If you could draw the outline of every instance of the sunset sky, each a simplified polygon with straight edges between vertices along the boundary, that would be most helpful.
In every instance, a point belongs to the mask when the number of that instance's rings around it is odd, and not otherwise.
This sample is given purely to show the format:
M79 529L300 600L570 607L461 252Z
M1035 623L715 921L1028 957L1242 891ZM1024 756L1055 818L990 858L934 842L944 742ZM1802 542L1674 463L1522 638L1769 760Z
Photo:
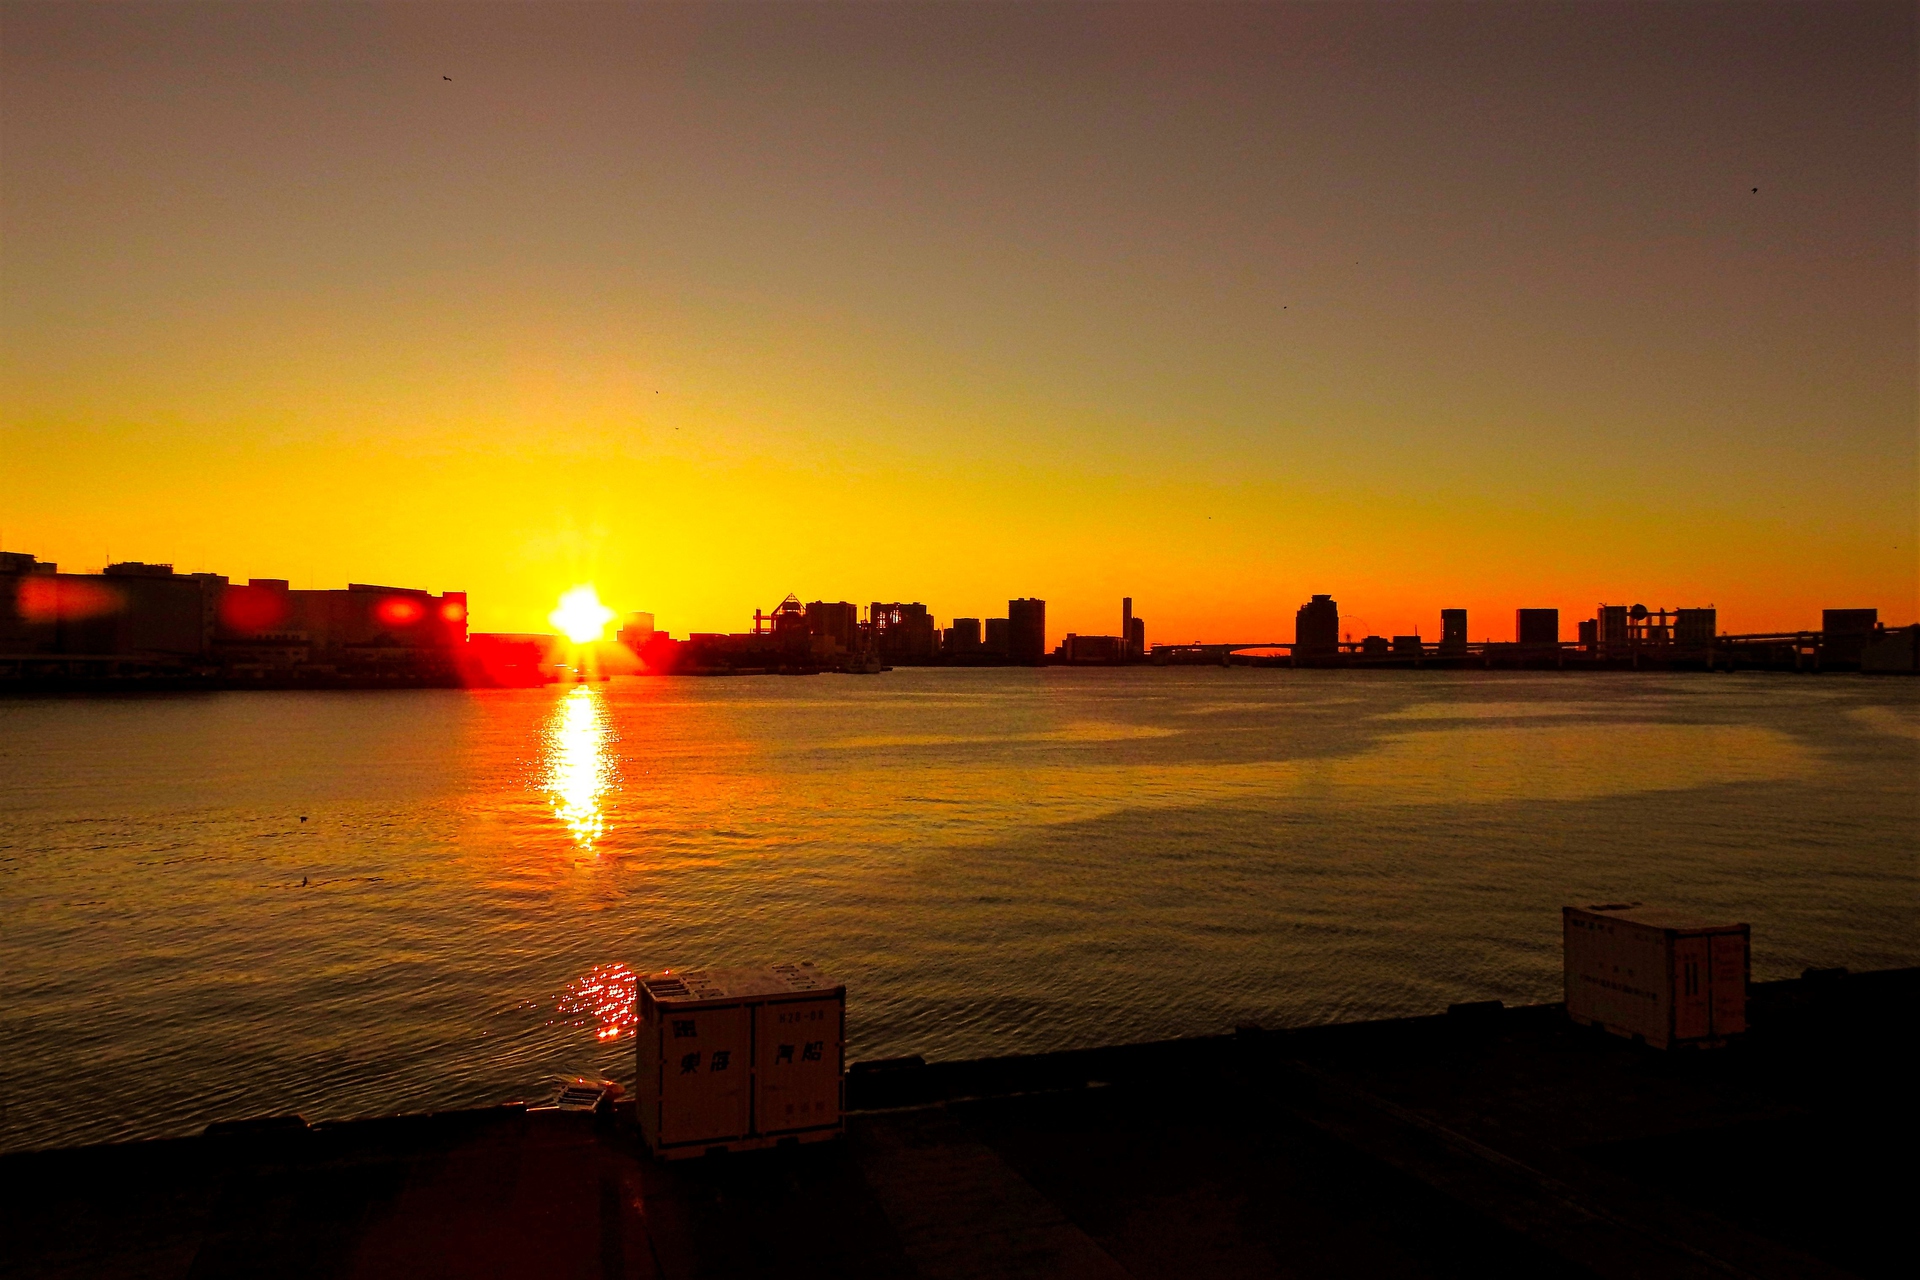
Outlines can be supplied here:
M94 571L108 555L319 587L358 581L470 591L476 630L541 629L562 590L588 582L617 610L651 609L671 631L740 629L782 597L925 601L938 617L1004 615L1009 596L1046 597L1051 631L1114 632L1127 593L1156 640L1292 638L1294 609L1312 592L1334 593L1353 633L1437 632L1439 608L1468 607L1473 638L1511 639L1515 606L1559 606L1564 636L1599 602L1718 606L1726 631L1817 626L1821 607L1873 606L1900 624L1920 613L1920 446L1916 439L1916 31L1912 5L377 5L0 6L0 546Z

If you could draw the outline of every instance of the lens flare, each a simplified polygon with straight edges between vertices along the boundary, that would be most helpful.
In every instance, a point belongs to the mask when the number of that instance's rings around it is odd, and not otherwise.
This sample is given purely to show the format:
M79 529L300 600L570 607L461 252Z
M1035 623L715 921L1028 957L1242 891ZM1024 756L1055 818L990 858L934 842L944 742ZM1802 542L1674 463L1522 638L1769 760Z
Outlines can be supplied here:
M562 596L558 605L549 615L549 622L576 644L587 644L601 639L607 624L617 615L601 602L594 587L589 584L570 589Z
M391 626L408 626L420 620L425 614L424 606L417 600L403 596L389 596L376 606L375 612L380 621Z

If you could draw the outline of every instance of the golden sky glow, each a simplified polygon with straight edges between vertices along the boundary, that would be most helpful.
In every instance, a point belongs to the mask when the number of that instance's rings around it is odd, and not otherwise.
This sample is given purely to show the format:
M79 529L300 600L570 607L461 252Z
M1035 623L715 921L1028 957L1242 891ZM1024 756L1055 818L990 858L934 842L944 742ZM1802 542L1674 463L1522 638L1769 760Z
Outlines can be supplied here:
M110 555L327 587L355 581L469 590L475 630L540 630L558 592L577 582L673 631L739 629L781 597L925 600L939 617L1003 615L1009 596L1046 597L1051 631L1114 632L1127 593L1155 639L1291 639L1293 609L1314 590L1334 593L1354 633L1437 632L1440 607L1468 607L1473 637L1510 638L1515 606L1560 606L1565 633L1599 601L1718 606L1729 630L1816 625L1821 606L1877 606L1893 622L1917 613L1914 22L1911 6L339 6L0 7L0 544L91 570Z

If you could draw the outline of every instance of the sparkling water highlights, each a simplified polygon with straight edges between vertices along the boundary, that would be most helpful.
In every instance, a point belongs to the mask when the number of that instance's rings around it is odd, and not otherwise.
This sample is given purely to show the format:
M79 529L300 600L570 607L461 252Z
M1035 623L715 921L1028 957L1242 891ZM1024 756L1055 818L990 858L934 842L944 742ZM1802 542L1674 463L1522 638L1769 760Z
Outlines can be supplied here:
M295 1110L316 1119L529 1098L578 1075L631 1079L633 974L672 967L812 960L848 983L850 1055L951 1058L1432 1011L1458 1000L1551 1001L1560 987L1559 907L1566 902L1667 901L1753 924L1755 977L1786 977L1809 965L1874 968L1920 961L1914 833L1920 829L1920 681L1779 676L1053 669L897 670L880 677L624 680L526 690L230 694L0 701L0 1148L196 1132L210 1120Z
M568 986L558 1003L557 1011L570 1027L592 1027L597 1040L607 1041L634 1034L637 1020L635 974L623 964L615 963L595 966Z

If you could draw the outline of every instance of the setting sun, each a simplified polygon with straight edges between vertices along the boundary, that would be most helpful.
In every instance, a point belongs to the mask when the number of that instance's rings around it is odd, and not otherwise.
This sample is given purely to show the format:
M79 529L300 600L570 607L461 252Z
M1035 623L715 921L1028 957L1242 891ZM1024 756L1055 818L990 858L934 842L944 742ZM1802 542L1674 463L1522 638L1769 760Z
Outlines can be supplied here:
M601 602L594 587L590 585L574 587L562 596L557 607L549 614L549 621L576 644L585 644L601 639L606 625L617 615Z

